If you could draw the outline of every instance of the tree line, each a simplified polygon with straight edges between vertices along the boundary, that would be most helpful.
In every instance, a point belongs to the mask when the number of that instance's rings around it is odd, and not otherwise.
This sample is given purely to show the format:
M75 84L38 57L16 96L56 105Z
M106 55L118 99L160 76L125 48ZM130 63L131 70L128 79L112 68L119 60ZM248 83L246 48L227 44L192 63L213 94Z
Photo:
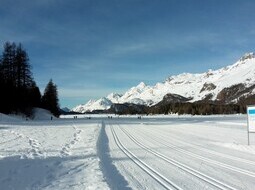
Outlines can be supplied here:
M19 113L23 113L28 116L32 116L32 110L34 107L38 107L47 109L52 112L55 116L59 116L60 112L59 110L58 95L57 87L51 79L46 87L43 95L41 95L40 91L33 77L31 69L32 69L29 61L29 57L26 51L20 42L19 44L7 42L4 45L2 54L0 58L0 112L7 114L13 113L15 114Z
M152 114L166 114L164 115L172 114L176 114L180 115L184 114L197 115L201 115L224 114L229 114L246 113L246 103L240 104L242 103L236 104L222 104L214 102L210 103L206 102L192 102L194 103L186 102L178 102L174 103L160 103L150 107L149 106L132 104L131 103L117 104L113 104L110 109L106 110L100 110L102 111L96 110L91 113L105 113L118 114L122 115L129 114L133 115L134 114L143 114L147 115Z
M176 114L183 115L181 114L201 115L224 114L230 114L245 113L245 110L242 105L236 104L219 104L215 103L197 102L192 103L188 102L184 103L170 103L161 105L157 105L153 106L146 111L150 114Z

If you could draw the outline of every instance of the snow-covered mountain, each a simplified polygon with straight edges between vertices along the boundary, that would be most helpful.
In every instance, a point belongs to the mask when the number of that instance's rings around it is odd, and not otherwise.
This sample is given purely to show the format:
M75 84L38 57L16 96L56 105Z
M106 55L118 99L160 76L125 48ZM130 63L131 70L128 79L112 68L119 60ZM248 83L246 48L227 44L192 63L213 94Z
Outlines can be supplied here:
M87 102L88 103L82 105L78 105L78 106L72 109L72 111L77 112L83 113L88 112L90 112L94 110L105 110L110 108L113 103L112 102L112 101L105 97L104 97L97 100L91 100Z
M84 112L96 110L104 110L109 108L114 103L131 103L150 106L154 105L160 102L166 94L175 94L188 99L192 102L203 100L222 101L225 103L236 103L240 97L244 97L255 94L255 53L247 53L234 64L214 71L210 70L204 73L197 74L187 73L169 77L165 82L158 83L154 86L149 86L142 82L138 85L130 89L122 95L118 94L112 93L107 96L96 101L92 100L84 105L80 105L74 108L73 111L85 113ZM231 97L229 99L225 96Z
M121 99L122 95L117 93L112 93L110 94L106 97L106 98L112 102L113 103L119 103L120 101L120 97Z

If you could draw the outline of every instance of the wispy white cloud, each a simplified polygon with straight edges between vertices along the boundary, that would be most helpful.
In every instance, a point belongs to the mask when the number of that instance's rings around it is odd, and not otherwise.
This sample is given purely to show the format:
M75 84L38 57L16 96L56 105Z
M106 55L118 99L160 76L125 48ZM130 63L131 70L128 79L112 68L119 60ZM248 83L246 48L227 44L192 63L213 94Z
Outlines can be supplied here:
M123 88L118 89L114 88L106 88L102 89L98 88L84 88L80 89L76 88L59 88L59 94L60 94L62 98L83 98L87 100L88 98L92 98L94 99L106 96L112 92L122 93L123 92L128 89L121 89Z
M158 31L150 37L146 36L137 36L137 39L133 40L126 39L122 41L118 41L112 44L109 48L107 53L111 56L123 56L133 54L138 54L153 53L162 51L166 51L173 52L181 50L188 50L203 45L207 45L208 47L212 46L216 46L222 44L222 39L225 37L220 34L207 31L199 31L187 32L180 34L170 34L165 31Z

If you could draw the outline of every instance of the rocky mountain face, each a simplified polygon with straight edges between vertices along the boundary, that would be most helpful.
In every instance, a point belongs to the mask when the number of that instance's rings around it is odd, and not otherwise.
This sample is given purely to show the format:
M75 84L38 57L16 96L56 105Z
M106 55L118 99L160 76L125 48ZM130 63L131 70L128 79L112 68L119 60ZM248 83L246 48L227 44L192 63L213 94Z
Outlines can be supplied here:
M96 100L91 100L87 103L83 105L80 105L72 109L72 111L81 112L81 113L88 112L95 110L106 110L112 107L120 106L121 104L130 105L153 107L158 104L178 103L191 102L189 103L206 102L222 104L235 104L241 101L243 102L247 99L251 100L255 93L255 53L247 53L234 64L214 71L210 70L204 73L197 74L185 73L167 78L164 82L155 84L154 86L149 86L142 82L138 85L130 89L122 95L114 93L110 94L106 97Z

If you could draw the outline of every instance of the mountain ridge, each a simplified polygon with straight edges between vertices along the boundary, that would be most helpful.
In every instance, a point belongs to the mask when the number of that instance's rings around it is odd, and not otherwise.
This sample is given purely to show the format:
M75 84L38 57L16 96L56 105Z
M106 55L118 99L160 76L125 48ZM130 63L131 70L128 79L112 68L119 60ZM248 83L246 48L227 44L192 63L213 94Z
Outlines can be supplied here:
M189 100L187 102L208 101L216 101L224 103L236 103L240 98L255 94L255 90L253 84L255 84L255 53L246 53L234 64L215 70L210 69L206 72L202 73L182 73L178 75L174 75L169 77L163 82L156 83L154 86L149 86L142 82L126 91L123 95L115 93L112 93L105 97L101 98L98 100L92 100L83 105L79 105L72 109L72 111L84 113L87 112L91 112L95 110L107 110L114 104L122 104L126 103L140 105L153 106L160 102L168 94L174 94ZM235 95L230 98L224 96L230 96L231 92Z

